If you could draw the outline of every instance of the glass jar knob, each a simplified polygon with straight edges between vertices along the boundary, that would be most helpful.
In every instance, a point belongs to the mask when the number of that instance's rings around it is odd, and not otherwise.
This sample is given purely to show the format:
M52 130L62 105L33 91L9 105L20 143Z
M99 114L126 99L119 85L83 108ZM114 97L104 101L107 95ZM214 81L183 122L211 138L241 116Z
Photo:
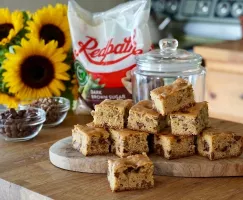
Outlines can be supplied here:
M159 46L161 51L164 52L172 52L176 51L176 50L178 46L178 41L175 39L161 39L159 42Z

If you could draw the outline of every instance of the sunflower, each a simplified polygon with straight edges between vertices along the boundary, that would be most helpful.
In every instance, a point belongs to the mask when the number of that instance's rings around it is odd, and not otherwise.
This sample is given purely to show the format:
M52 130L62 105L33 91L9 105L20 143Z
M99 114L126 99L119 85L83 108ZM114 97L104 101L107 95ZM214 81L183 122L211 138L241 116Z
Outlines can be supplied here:
M71 46L71 41L69 27L67 15L67 8L58 4L54 7L50 5L39 10L34 14L32 15L33 21L29 21L28 23L28 27L26 28L31 32L26 36L29 38L36 38L40 40L42 39L47 43L53 40L57 41L58 43L58 47L63 49L67 52L70 50Z
M18 99L13 96L7 95L9 94L1 93L0 91L0 104L6 105L10 108L17 108L19 101Z
M61 91L65 91L65 86L63 82L69 80L69 76L67 72L70 67L62 61L67 57L62 48L57 48L58 44L54 41L52 41L47 44L42 40L32 39L28 41L22 39L21 46L14 46L15 54L10 53L6 54L6 59L3 63L3 68L5 71L3 74L3 81L7 84L5 85L9 88L9 92L15 94L18 98L23 99L34 99L42 97L49 97L55 95L60 97Z
M16 11L11 14L8 8L4 9L2 9L4 8L0 9L0 45L5 45L11 41L23 28L24 26L24 22L23 13L20 11Z
M60 13L61 11L63 15L66 16L67 16L67 9L68 11L67 5L63 4L57 3L55 7L57 9L59 9ZM50 5L47 7L52 7Z

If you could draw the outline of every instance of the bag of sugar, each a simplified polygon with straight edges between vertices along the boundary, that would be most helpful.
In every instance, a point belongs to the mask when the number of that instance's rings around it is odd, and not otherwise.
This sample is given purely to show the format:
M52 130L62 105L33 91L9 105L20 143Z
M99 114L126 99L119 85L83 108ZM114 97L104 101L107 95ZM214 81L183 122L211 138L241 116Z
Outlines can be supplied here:
M92 13L80 7L79 4L72 0L68 6L68 16L72 40L73 46L73 50L75 61L74 67L79 86L79 101L76 109L76 113L89 113L93 109L94 105L99 103L105 99L132 99L131 71L136 65L135 56L142 53L149 51L151 44L150 35L148 25L148 21L150 13L150 0L136 0L121 4L107 11L98 13Z

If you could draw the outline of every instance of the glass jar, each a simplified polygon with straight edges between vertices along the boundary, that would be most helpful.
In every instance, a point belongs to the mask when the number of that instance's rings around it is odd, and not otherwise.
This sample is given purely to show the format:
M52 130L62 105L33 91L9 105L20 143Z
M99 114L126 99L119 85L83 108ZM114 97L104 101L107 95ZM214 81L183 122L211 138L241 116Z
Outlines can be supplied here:
M186 51L187 50L177 49L178 45L178 41L174 39L163 39L159 41L160 49L153 50L144 54L138 55L136 58L137 63L137 67L132 70L132 79L133 95L133 99L136 103L142 100L146 100L150 99L150 91L158 87L170 84L178 78L182 78L188 80L192 85L194 89L195 99L198 103L199 102L204 100L205 85L205 77L206 73L205 68L201 66L202 58L200 55Z

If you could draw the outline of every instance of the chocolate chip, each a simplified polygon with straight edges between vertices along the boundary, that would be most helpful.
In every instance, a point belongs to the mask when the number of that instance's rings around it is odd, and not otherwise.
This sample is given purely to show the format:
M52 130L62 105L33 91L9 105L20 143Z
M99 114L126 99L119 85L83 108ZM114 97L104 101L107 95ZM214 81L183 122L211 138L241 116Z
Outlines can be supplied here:
M119 178L120 174L120 173L117 172L114 174L116 178Z
M129 151L126 149L123 150L124 153L128 153Z
M6 127L2 128L0 133L8 137L13 138L18 138L25 137L32 134L32 133L36 131L34 130L39 128L39 125L28 126L28 123L33 122L38 119L36 118L30 119L30 115L32 114L36 114L33 116L37 116L36 112L38 111L34 110L30 110L29 108L27 112L27 110L23 110L17 111L14 109L12 108L2 113L1 114L1 118L5 118L0 121L0 124L5 126Z
M10 110L9 110L12 116L12 117L16 117L17 115L17 113L15 109L14 108L10 108Z
M207 142L205 140L203 143L204 148L203 151L207 151L208 153L209 149L209 146Z
M220 150L224 152L228 150L228 146L225 146Z
M179 143L181 142L181 139L178 137L176 137L176 142Z
M26 112L26 110L19 110L18 112L18 116L22 117Z
M234 136L234 138L237 142L238 141L241 139L241 136Z
M130 171L133 171L134 168L132 167L128 167L124 172L125 175L129 175L127 174L132 172Z
M213 159L214 161L215 156L214 152L212 152L210 156L212 161Z

